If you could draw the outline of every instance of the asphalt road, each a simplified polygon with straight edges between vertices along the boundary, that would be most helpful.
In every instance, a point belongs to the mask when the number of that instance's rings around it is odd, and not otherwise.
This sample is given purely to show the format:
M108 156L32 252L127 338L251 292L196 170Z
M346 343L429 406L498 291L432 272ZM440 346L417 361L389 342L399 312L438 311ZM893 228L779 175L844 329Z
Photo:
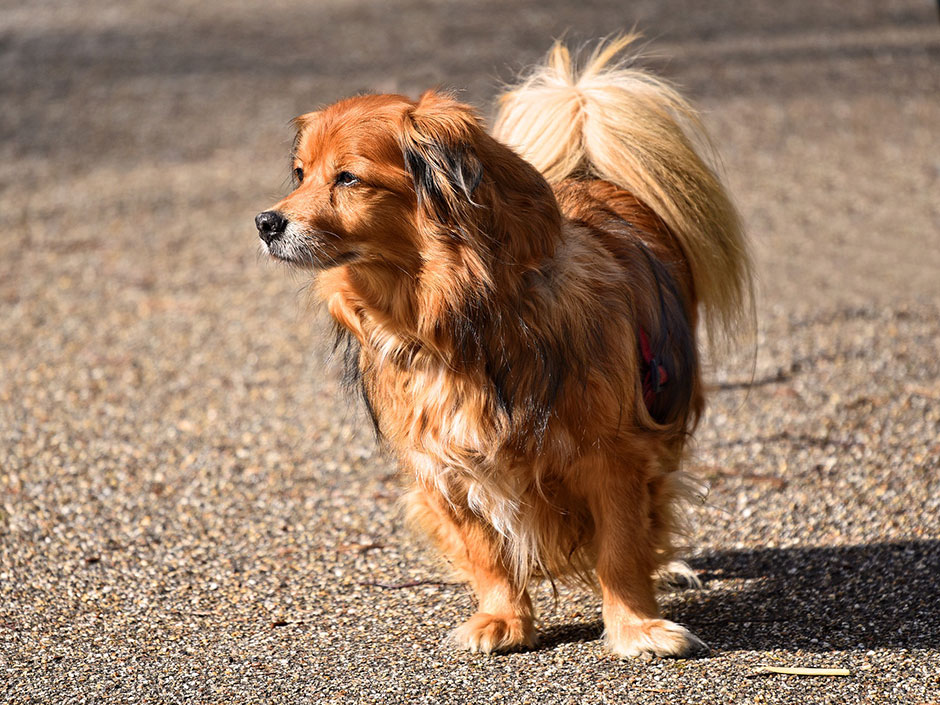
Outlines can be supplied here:
M324 1L11 2L0 2L0 703L656 703L937 703L940 698L940 28L935 5L924 0L870 0L561 2ZM598 599L585 592L539 593L542 641L536 650L490 657L456 652L443 639L473 609L470 596L400 522L395 467L376 449L361 410L341 393L323 315L304 307L305 279L260 258L252 218L287 189L290 117L359 90L419 92L436 84L456 88L486 113L497 88L565 32L576 42L635 26L649 37L649 64L683 86L704 112L755 245L760 281L757 363L744 350L711 361L711 409L698 435L694 468L712 487L706 504L695 508L689 558L705 587L662 595L666 616L687 625L713 647L707 658L622 662L603 651ZM846 667L851 675L827 678L754 674L758 665Z

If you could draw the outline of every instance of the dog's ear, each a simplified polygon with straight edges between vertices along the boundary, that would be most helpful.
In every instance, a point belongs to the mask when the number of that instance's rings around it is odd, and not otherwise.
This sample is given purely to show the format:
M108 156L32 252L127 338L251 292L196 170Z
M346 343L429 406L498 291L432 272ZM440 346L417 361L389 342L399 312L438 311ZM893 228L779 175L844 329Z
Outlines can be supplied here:
M472 108L458 102L449 96L428 91L405 117L402 138L402 147L405 165L414 182L419 208L431 218L445 225L461 223L468 208L476 206L473 196L484 175L483 165L474 146L482 129Z

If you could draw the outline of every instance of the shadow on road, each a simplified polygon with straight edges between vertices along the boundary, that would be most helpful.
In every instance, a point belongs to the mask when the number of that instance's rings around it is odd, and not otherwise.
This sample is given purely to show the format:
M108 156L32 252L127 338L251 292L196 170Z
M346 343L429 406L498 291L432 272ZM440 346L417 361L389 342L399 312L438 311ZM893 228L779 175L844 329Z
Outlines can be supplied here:
M838 547L801 548L722 552L691 561L706 585L715 580L746 581L744 587L689 593L692 600L676 608L683 620L708 642L721 648L759 650L780 648L819 651L884 648L934 648L940 639L940 601L937 597L936 577L940 572L940 541L909 541ZM788 624L786 644L777 639L775 625Z
M940 541L909 541L842 547L771 549L719 552L690 561L706 585L704 590L679 593L666 602L666 616L687 625L715 650L802 650L819 652L892 648L935 648L940 639L940 600L936 588L936 576L940 574ZM550 649L561 644L600 639L604 627L599 620L556 626L543 632L539 648ZM716 585L717 581L734 581L729 585Z

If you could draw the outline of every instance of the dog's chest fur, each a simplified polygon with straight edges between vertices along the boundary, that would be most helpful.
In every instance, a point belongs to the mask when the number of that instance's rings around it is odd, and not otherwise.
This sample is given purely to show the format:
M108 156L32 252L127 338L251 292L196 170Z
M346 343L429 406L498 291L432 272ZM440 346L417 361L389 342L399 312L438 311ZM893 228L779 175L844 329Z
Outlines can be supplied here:
M501 429L505 425L483 385L470 375L448 369L443 362L418 359L405 366L390 362L367 365L364 369L364 385L381 431L394 450L407 459L421 459L419 463L429 472L442 468L457 469L475 473L481 470L480 466L492 461L503 439ZM363 349L363 356L370 357L370 351Z

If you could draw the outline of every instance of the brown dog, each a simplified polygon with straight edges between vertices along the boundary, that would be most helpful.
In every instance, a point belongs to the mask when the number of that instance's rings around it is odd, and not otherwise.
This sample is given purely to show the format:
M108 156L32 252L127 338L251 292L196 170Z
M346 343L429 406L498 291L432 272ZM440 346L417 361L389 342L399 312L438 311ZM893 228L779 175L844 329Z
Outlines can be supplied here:
M699 135L694 113L671 88L646 74L612 61L628 38L602 45L577 72L565 48L556 44L547 63L504 97L493 138L486 133L473 110L446 95L429 91L416 102L395 94L354 97L296 119L293 193L255 220L270 255L315 272L317 289L341 331L354 342L353 370L376 426L415 485L408 495L410 511L476 593L480 610L453 634L460 645L485 652L534 644L534 614L527 588L533 579L570 577L601 586L607 643L617 655L682 655L701 644L687 629L659 617L652 576L670 560L677 522L675 505L685 492L679 465L704 403L695 339L699 303L712 331L730 331L749 314L751 268L735 211L714 174L696 153L689 135Z

